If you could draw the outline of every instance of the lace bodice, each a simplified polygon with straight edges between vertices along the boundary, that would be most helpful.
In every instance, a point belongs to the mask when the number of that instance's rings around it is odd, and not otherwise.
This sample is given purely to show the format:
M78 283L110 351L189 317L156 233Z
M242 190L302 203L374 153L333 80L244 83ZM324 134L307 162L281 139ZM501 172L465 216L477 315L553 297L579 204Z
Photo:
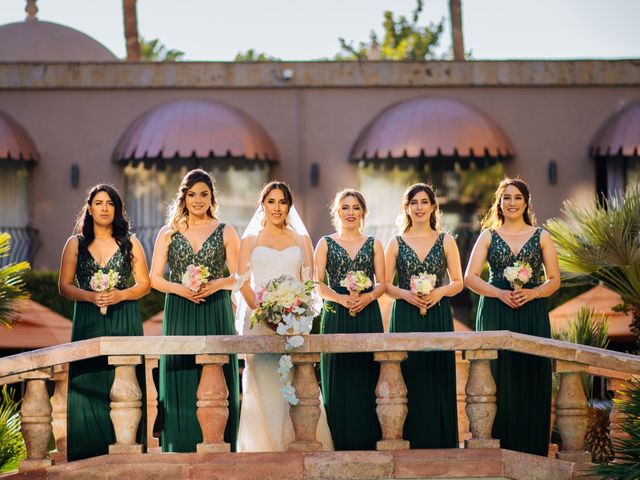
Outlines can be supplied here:
M105 265L104 267L100 267L90 252L82 253L78 253L76 272L76 278L79 288L91 291L90 282L92 277L99 269L108 274L109 270L117 271L120 275L118 284L116 286L117 289L125 289L132 272L130 265L126 261L119 247Z
M330 287L336 292L346 293L346 288L339 285L349 271L362 271L373 281L375 276L374 259L374 237L368 237L353 259L351 259L347 251L337 242L329 236L324 236L328 248L326 268L327 279Z
M258 289L265 285L268 281L284 274L289 275L300 280L303 263L302 251L299 246L295 245L279 250L264 246L259 246L255 247L251 255L251 285L254 290Z
M542 250L540 246L540 236L543 228L538 227L515 256L509 246L496 231L491 230L491 240L488 252L487 259L490 269L490 277L489 282L493 284L500 283L508 283L504 277L504 269L518 261L526 262L532 267L533 274L528 286L536 286L540 284L543 276L543 265Z
M205 265L208 269L212 279L221 278L224 274L224 269L226 258L226 251L224 247L223 235L224 231L224 223L220 223L205 241L199 251L195 252L186 237L180 231L173 234L168 250L168 261L170 272L170 278L172 282L180 283L182 276L190 264L197 265Z
M436 286L442 286L447 267L443 241L446 233L440 233L431 249L426 256L421 262L414 250L404 241L400 235L396 237L398 244L397 269L398 277L398 284L399 288L410 290L411 276L421 274L419 273L435 274L437 278L437 282Z

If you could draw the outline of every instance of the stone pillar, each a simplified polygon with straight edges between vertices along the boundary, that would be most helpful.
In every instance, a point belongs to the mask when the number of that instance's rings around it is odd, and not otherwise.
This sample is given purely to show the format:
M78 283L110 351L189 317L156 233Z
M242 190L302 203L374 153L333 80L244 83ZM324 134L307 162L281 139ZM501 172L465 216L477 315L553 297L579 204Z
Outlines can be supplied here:
M471 438L471 433L469 427L469 420L466 411L466 396L465 389L469 373L469 362L463 359L462 352L457 351L456 354L456 387L457 407L458 429L460 446L464 446L464 441Z
M296 391L296 395L299 400L299 404L290 406L290 415L295 431L295 441L290 444L288 450L293 451L322 451L322 444L316 440L317 425L320 415L320 392L315 374L314 364L320 361L320 353L292 353L291 359L294 366L292 384Z
M48 457L48 447L52 432L52 410L46 386L46 381L51 378L51 368L23 373L19 377L27 382L26 390L21 407L21 429L27 452L27 459L20 462L19 469L21 473L44 469L52 465L52 461Z
M496 359L499 353L495 350L466 350L463 357L470 362L469 375L465 390L466 394L466 412L469 419L469 424L471 432L471 439L465 440L465 448L499 448L499 440L491 438L493 424L497 410L496 399L496 385L491 372L490 361ZM518 406L511 406L511 408L518 408Z
M617 378L606 378L607 390L612 393L613 403L610 415L610 436L612 440L619 439L625 439L629 437L628 433L622 429L621 425L624 420L624 415L620 410L619 402L625 402L630 400L626 391L629 380ZM616 459L613 461L616 462L620 460Z
M142 453L144 447L136 442L136 435L142 416L142 392L137 380L135 366L143 363L140 355L124 355L122 356L108 356L108 363L115 366L115 375L110 394L111 401L110 405L111 409L110 415L114 428L116 443L109 446L109 454L126 453Z
M66 461L67 455L67 405L68 383L68 376L69 364L62 364L54 366L53 373L53 377L55 384L54 394L51 401L53 413L53 420L52 425L56 448L50 455L53 460L57 463Z
M588 405L581 378L581 373L588 371L588 365L571 362L556 360L556 372L561 375L560 384L556 405L556 421L562 440L562 450L557 455L557 459L580 463L587 463L591 461L591 454L584 449L584 444L588 421Z
M202 372L197 392L197 416L203 436L203 442L197 445L197 453L230 452L230 444L224 442L224 434L229 415L228 400L229 391L224 376L223 365L229 363L229 356L225 354L202 354L196 356L196 363L203 365Z
M160 452L161 450L158 438L153 436L153 428L158 412L158 392L154 381L153 370L158 368L159 360L159 355L145 355L145 361L146 402L147 422L146 428L147 434L147 452Z
M380 371L379 378L376 388L376 409L382 432L382 439L376 443L376 450L404 450L410 448L409 442L402 438L404 423L408 414L407 397L407 388L402 375L400 363L407 358L407 352L374 352L374 360L380 363Z

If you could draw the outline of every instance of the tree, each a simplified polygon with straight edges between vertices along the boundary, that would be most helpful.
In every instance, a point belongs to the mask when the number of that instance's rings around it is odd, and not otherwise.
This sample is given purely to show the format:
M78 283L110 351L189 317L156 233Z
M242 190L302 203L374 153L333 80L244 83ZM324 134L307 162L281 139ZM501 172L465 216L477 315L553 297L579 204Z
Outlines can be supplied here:
M147 40L140 36L140 56L142 60L150 60L164 62L168 62L181 61L185 54L183 51L173 49L169 49L157 39Z
M19 262L21 263L10 264L4 267L0 268L0 326L4 326L10 328L15 322L19 311L16 301L23 299L28 298L28 293L24 287L24 283L23 274L31 268L28 262ZM11 236L7 233L0 233L0 258L7 257L9 253Z
M551 234L558 250L559 262L564 275L569 279L588 277L593 283L600 283L621 296L623 302L617 309L624 311L631 311L633 317L631 327L632 332L640 345L640 187L629 188L626 192L612 196L601 204L595 199L583 206L565 200L563 211L567 219L553 219L548 222L547 227Z
M240 62L250 62L273 61L281 61L281 59L274 57L268 55L264 53L258 53L257 50L252 48L247 50L244 52L238 52L235 57L233 61Z
M438 46L443 29L444 18L437 24L431 23L427 26L420 26L418 22L424 6L422 0L416 0L416 7L412 13L411 20L402 14L396 19L392 11L385 11L383 24L384 32L383 43L379 43L376 32L372 31L368 42L359 42L357 47L343 38L339 38L341 51L335 56L335 60L407 60L414 61L427 60L436 58L434 50Z
M133 61L140 60L141 56L137 25L137 0L123 0L123 16L125 39L127 55L127 61Z

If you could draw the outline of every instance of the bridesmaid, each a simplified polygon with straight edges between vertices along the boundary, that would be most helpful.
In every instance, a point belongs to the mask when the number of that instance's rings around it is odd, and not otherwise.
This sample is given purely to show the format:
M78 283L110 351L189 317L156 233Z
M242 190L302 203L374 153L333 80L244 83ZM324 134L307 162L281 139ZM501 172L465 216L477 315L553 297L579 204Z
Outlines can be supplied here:
M433 189L424 183L418 183L409 187L403 194L403 214L401 218L400 235L390 240L386 250L387 293L395 299L392 309L390 321L390 332L453 332L453 319L449 298L460 292L463 288L462 273L458 248L452 236L440 230L438 223L439 209ZM458 438L455 359L455 352L410 352L407 360L401 364L404 379L408 389L408 414L404 426L404 439L409 440L412 448L458 448ZM435 287L429 294L422 296L412 293L410 289L411 277L421 273L434 274L437 280ZM392 282L396 270L398 274L397 287ZM420 314L420 308L427 310L425 315ZM446 272L450 282L444 283Z
M531 199L528 186L522 179L504 178L496 190L491 208L482 221L483 230L474 246L465 275L465 282L471 290L481 295L476 322L477 331L506 330L547 338L551 338L547 298L559 288L560 282L557 255L550 235L535 225L535 218L530 208ZM500 439L501 448L545 456L548 452L551 396L551 361L545 358L515 352L501 351L492 366L497 388L497 413L493 428L493 437ZM534 272L530 280L522 289L514 291L504 276L504 269L517 261L528 263ZM489 263L490 277L488 283L479 277L485 260Z
M92 187L80 213L74 230L75 234L69 238L63 250L59 278L59 290L63 296L75 301L71 340L75 341L104 336L143 336L142 323L136 300L149 293L150 285L144 252L138 239L130 234L123 203L117 191L110 185L101 184ZM114 379L114 367L107 365L107 356L100 357L70 363L69 374L67 429L68 460L72 461L108 453L108 446L115 443L114 431L110 417L109 394ZM91 278L99 269L106 273L113 270L119 274L119 280L114 291L102 293L93 292L90 285ZM144 445L146 421L144 415L138 427L138 442ZM137 369L138 383L144 393L144 370L141 364ZM127 288L132 273L136 282ZM106 314L101 314L100 307L107 307Z
M383 333L383 327L379 305L377 299L385 292L385 272L383 247L379 241L362 233L367 209L364 197L357 190L347 189L336 194L331 210L336 233L322 237L317 245L314 256L316 277L320 293L330 308L323 309L321 333ZM376 402L375 389L379 374L379 366L373 359L373 353L346 353L342 354L323 354L321 362L321 377L323 394L329 425L336 450L373 450L382 435L376 413ZM362 292L356 297L351 297L345 287L339 285L349 271L363 271L375 286ZM349 310L355 313L355 317L350 315Z
M232 307L230 298L239 246L239 238L234 228L219 221L216 216L218 206L211 176L200 168L187 173L183 179L169 213L167 224L159 232L154 249L151 272L152 287L166 294L163 324L163 335L234 335L235 331ZM202 433L196 415L196 396L201 370L192 355L165 355L160 358L159 375L159 399L162 422L161 446L164 452L194 452L198 443L202 442ZM229 394L229 415L224 438L235 452L239 413L238 367L236 355L230 355L229 363L223 367ZM210 279L195 292L182 285L181 279L189 265L206 266L210 274ZM230 276L224 277L225 261L230 271ZM163 276L168 263L169 280Z

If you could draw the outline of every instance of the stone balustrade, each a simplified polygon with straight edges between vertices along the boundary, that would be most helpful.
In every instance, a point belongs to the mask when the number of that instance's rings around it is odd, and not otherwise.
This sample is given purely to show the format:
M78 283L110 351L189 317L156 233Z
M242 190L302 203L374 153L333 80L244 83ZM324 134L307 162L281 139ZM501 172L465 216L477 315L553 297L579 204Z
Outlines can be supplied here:
M611 378L610 388L618 390L620 381L640 373L640 357L509 332L461 332L451 333L365 334L310 335L303 347L292 354L293 381L300 404L291 407L290 412L296 439L290 446L291 451L313 452L322 449L315 436L320 411L319 390L314 370L321 353L374 352L374 358L381 364L379 381L376 387L377 411L383 435L376 448L382 451L407 450L411 445L401 437L407 413L407 389L402 376L400 365L410 351L457 350L463 353L466 377L465 392L466 413L470 435L464 442L466 448L499 449L499 441L490 437L496 410L496 386L491 373L490 362L497 357L498 350L509 350L556 359L556 370L561 377L556 406L557 423L562 439L562 451L558 452L558 458L575 462L589 462L589 456L584 450L587 403L580 381L582 372L599 373ZM197 415L203 434L203 442L197 446L197 453L229 452L229 445L222 439L228 416L228 392L222 368L231 353L284 353L284 338L278 336L252 337L225 336L193 337L106 337L57 346L0 359L0 383L5 379L27 381L26 392L22 406L22 426L28 457L20 466L20 471L27 472L49 467L52 461L63 461L65 457L66 389L66 363L102 355L115 367L115 376L111 391L111 416L117 442L109 448L109 454L142 453L142 445L136 443L136 432L142 417L142 393L135 374L135 367L146 358L148 400L145 407L151 411L146 428L151 431L157 408L157 393L150 377L160 354L196 354L196 362L203 366L197 394ZM56 385L53 406L49 399L45 383L53 377ZM56 450L49 459L47 448L53 430L56 440ZM149 448L158 448L150 436ZM620 427L614 423L611 430L618 431Z

